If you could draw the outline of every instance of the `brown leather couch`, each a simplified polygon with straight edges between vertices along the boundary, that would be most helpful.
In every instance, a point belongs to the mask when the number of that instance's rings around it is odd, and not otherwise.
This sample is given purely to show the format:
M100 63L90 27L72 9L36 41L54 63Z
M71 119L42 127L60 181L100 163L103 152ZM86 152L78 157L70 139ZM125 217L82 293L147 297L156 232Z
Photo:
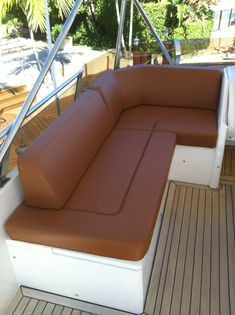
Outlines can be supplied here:
M40 136L36 139L18 159L19 172L26 200L11 216L6 225L9 236L13 239L47 245L104 256L130 260L141 260L148 250L163 194L176 144L207 147L215 147L217 138L217 129L216 114L219 97L222 74L220 70L196 68L147 66L143 65L123 69L104 74L55 122Z

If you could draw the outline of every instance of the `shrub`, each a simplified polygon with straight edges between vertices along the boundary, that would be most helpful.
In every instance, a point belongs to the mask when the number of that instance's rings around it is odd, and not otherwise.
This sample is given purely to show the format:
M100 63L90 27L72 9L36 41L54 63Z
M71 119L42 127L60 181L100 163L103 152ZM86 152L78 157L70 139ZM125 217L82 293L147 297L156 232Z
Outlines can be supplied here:
M199 50L204 49L208 47L210 41L209 40L213 27L213 21L211 20L206 20L204 24L200 21L194 22L185 22L182 27L178 28L176 28L173 32L173 36L171 37L181 40L181 44L182 54L186 54L193 53Z
M63 24L55 24L52 28L51 33L51 37L53 42L55 42L56 39L60 33L63 27Z
M165 24L167 11L165 5L161 3L149 2L151 3L144 3L143 6L144 9L149 18L155 27L158 34L162 40L164 39L165 35ZM138 36L140 40L140 45L142 48L154 46L155 40L152 34L147 26L143 20L142 16L138 13L136 13L135 16L135 21L133 27L134 36Z
M18 20L20 19L16 18L14 18L7 21L6 28L7 36L11 37L9 38L14 38L18 37L22 33L23 23Z

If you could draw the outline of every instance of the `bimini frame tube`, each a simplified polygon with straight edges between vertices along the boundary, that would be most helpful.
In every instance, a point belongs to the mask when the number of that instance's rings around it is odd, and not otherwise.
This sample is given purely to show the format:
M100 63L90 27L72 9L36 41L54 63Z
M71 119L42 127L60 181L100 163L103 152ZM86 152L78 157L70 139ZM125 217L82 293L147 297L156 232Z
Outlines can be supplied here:
M137 9L142 16L145 22L151 31L153 35L161 49L166 58L170 65L172 65L174 64L169 54L159 36L156 31L154 26L150 20L149 19L145 11L141 5L139 1L140 0L134 0L134 3Z
M9 131L8 134L1 147L0 154L0 164L1 164L16 134L22 123L36 96L38 91L41 86L46 75L57 53L71 26L80 7L84 0L77 0L74 5L65 23L63 28L56 41L52 49L49 54L45 63L32 89L25 101L18 116Z
M120 18L120 22L118 30L116 46L116 52L114 66L115 69L119 68L120 62L120 60L121 44L124 27L125 19L126 4L126 0L122 0L121 7Z

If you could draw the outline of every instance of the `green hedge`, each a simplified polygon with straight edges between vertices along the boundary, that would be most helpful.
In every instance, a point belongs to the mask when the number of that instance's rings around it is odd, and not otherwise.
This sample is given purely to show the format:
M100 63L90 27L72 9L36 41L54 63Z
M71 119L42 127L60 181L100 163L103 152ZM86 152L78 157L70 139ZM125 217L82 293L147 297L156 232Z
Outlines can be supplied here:
M166 19L167 9L165 5L161 3L156 3L153 2L149 3L143 4L143 7L147 14L149 18L155 27L158 34L162 40L164 40L165 34L165 23ZM140 40L140 46L143 48L148 47L152 48L151 47L155 41L149 29L146 25L139 13L135 14L135 22L133 26L133 30L134 36L137 36Z
M88 10L88 4L83 4L81 12L80 11L78 15L73 26L73 30L76 25L76 28L73 35L75 44L79 44L102 48L111 48L115 47L116 36L117 30L117 21L114 3L114 1L100 0L95 1L95 11L94 16L90 16L87 14Z
M92 22L87 13L87 4L84 4L82 10L79 14L73 26L73 32L74 42L78 44L88 45L93 47L106 48L114 48L116 43L117 25L116 11L115 10L114 1L96 0L94 20L92 24ZM182 53L185 54L193 52L207 47L209 43L208 37L209 39L213 26L212 18L209 14L209 18L204 21L204 27L202 21L192 22L184 22L180 28L173 28L171 39L176 38L182 40ZM165 40L165 32L166 26L169 26L168 15L168 6L164 3L158 3L154 2L144 3L142 2L143 7L152 23L153 23L161 39ZM139 13L135 10L133 28L133 37L137 36L140 41L140 48L144 49L148 48L148 49L156 52L158 48L152 35ZM129 5L127 9L124 35L126 44L128 43L129 23Z
M116 43L116 36L118 27L114 0L87 0L82 6L71 28L70 33L73 36L75 44L79 44L102 48L114 48ZM207 47L209 38L213 27L212 16L208 12L204 17L205 21L203 26L202 20L198 20L195 16L196 21L192 22L183 21L181 27L177 27L179 24L177 20L176 9L174 2L169 0L168 2L153 2L142 1L143 8L154 25L161 39L164 40L166 26L172 28L172 35L171 39L176 38L182 40L182 49L184 54ZM140 41L140 48L147 48L153 51L157 51L157 46L153 37L142 18L135 9L133 28L133 38L137 36ZM51 11L50 16L53 28L52 34L55 39L61 26L57 24L64 22L58 19L58 10L54 4L53 0L49 0ZM127 9L124 34L126 45L128 42L130 16L129 7L129 0L127 3ZM25 18L20 10L17 12L17 6L14 6L6 19L9 20L11 16L19 17L20 22L23 18L25 23ZM91 8L95 8L89 16L88 12L89 4ZM121 5L121 0L119 0L119 8Z
M114 48L116 43L116 36L118 28L114 1L100 0L96 0L95 20L94 27L87 13L87 4L83 4L83 9L76 19L76 29L74 32L74 42L78 44L83 44L95 47L106 48ZM143 3L143 6L147 14L155 26L161 38L164 39L164 34L166 14L166 6L163 4L150 2L152 3ZM133 27L133 34L140 39L140 44L142 47L149 46L153 41L152 36L141 16L135 11ZM129 7L127 5L127 9L124 35L126 43L128 43L129 25L130 21L129 16L130 16Z
M184 25L180 28L176 28L173 32L173 36L171 37L181 40L181 44L182 54L187 54L195 52L199 50L207 48L210 42L210 37L213 27L213 21L211 20L207 20L204 22L204 26L201 21L195 22L185 22Z

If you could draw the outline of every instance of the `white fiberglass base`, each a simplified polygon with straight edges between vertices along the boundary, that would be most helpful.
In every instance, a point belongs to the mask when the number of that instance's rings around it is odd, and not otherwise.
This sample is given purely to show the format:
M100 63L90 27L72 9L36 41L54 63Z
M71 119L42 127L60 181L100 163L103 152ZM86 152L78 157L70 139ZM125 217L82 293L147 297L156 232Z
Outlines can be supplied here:
M0 189L0 314L3 314L4 310L11 300L18 288L14 273L11 265L7 247L6 243L7 235L4 226L7 219L18 205L23 201L23 195L19 180L18 171L15 169L7 176L11 178L4 187Z

